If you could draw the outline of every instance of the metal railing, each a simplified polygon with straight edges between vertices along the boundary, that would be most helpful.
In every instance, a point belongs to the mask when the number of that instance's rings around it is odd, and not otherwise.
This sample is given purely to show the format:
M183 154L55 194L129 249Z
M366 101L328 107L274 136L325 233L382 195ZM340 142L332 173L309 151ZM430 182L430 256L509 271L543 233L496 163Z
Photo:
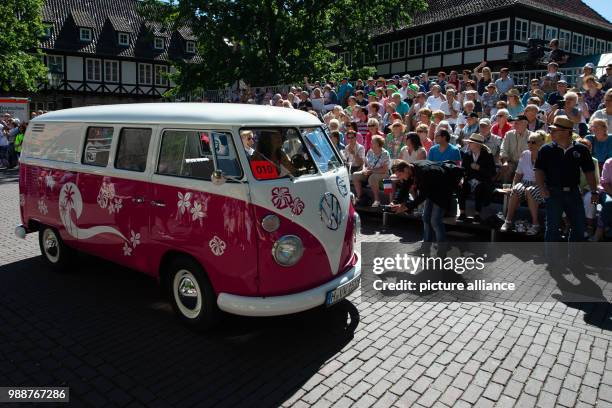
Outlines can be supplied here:
M196 90L175 97L173 101L196 102L202 101L215 102L223 102L232 101L236 99L244 98L241 91L225 88L226 89L206 90ZM540 79L548 73L546 69L538 70L511 71L510 74L516 86L522 89L528 89L531 80L535 78ZM273 85L269 86L250 87L246 91L254 93L256 89L260 89L264 94L268 93L273 94L279 93L285 96L291 87L291 85ZM577 79L582 73L582 67L573 67L571 68L560 68L559 72L564 76L570 87L575 86ZM499 71L492 73L493 80L499 78ZM594 73L606 67L595 67Z

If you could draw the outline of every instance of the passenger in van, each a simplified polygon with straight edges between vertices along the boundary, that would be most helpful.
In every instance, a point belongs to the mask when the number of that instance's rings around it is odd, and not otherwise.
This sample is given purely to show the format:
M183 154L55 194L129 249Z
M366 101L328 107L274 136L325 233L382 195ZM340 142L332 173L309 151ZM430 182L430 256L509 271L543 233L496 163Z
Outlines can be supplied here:
M257 141L256 149L250 159L253 161L268 161L273 163L277 168L281 177L291 174L292 175L296 175L296 171L290 160L289 156L282 150L283 143L282 136L279 131L267 131L260 134Z
M246 153L247 157L251 157L254 153L255 151L253 147L255 143L254 139L253 132L249 130L245 130L240 132L241 139Z

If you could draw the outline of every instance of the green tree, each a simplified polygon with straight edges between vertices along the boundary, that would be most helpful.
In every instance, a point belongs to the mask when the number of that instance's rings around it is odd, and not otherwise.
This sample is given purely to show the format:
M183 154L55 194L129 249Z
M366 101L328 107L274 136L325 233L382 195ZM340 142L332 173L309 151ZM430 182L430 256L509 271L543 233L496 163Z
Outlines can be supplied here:
M25 91L33 92L37 90L37 84L46 78L47 70L40 58L41 54L39 50L33 52L39 45L44 29L41 19L41 12L44 0L1 0L0 5L0 57L0 91L4 92Z
M171 27L190 26L198 39L197 47L203 61L199 63L175 62L177 73L174 78L179 92L199 87L211 88L224 86L242 78L252 85L263 85L301 82L305 75L314 78L335 78L345 74L355 73L359 66L346 67L331 49L350 50L354 60L361 60L362 54L372 58L371 37L383 30L388 31L407 25L416 12L425 9L427 4L425 0L175 0L142 0L141 12L149 18L153 18Z

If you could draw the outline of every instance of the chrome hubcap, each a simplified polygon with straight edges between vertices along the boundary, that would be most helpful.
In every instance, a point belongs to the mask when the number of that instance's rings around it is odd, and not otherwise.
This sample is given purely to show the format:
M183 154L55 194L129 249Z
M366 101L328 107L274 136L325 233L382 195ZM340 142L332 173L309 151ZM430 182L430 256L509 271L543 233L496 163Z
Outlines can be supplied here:
M43 243L44 251L46 256L52 263L56 263L59 259L59 247L58 238L52 230L48 229L44 231L43 239Z
M202 295L197 281L194 275L189 270L180 270L175 276L173 282L173 292L178 309L184 316L190 319L194 319L198 317L201 311L202 305Z

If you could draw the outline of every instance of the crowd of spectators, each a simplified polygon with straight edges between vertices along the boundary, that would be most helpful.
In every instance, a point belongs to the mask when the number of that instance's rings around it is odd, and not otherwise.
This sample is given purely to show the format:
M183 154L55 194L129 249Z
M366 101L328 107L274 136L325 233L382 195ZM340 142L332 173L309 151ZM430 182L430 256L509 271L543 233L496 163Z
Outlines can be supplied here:
M346 77L339 83L304 80L303 86L292 87L284 94L273 94L259 89L243 95L235 101L304 110L320 118L328 127L333 140L349 167L358 200L365 197L363 187L366 183L372 187L373 200L366 205L380 207L383 180L389 177L391 168L401 162L409 164L424 160L436 163L452 162L465 169L465 175L456 192L459 204L458 222L481 222L480 211L491 203L495 189L510 194L508 209L501 231L513 230L513 218L521 202L526 202L531 215L531 224L519 231L535 236L542 230L538 218L538 208L544 207L546 214L546 240L559 240L558 229L567 229L571 240L600 240L612 221L612 137L608 134L612 128L612 64L607 65L604 76L596 77L594 64L586 64L572 83L560 71L557 62L549 62L545 76L531 79L527 89L516 85L509 69L502 67L496 80L485 61L472 70L441 72L431 79L428 74L359 79L353 83ZM466 201L470 196L475 202L475 213L469 218L466 214Z

